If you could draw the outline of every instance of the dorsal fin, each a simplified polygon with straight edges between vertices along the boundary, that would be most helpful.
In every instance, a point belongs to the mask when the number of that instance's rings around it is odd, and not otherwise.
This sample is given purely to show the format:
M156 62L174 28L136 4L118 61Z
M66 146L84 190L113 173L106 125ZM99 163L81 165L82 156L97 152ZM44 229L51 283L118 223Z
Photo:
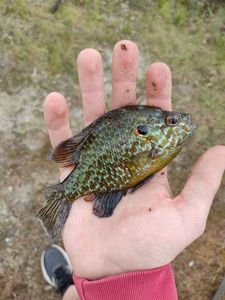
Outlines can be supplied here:
M50 160L55 162L59 164L60 167L66 167L77 163L79 159L81 149L83 144L88 136L89 130L84 130L88 128L83 129L80 133L61 143L56 147L50 155L49 158Z

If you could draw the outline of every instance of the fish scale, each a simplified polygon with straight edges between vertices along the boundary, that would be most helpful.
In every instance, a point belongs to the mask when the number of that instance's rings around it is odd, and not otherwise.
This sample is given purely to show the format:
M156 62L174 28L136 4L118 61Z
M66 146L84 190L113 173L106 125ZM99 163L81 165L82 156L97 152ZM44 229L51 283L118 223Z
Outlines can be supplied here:
M80 197L90 194L93 204L93 213L99 217L108 217L112 215L116 206L122 198L127 192L137 190L143 183L168 164L179 152L183 143L187 137L191 135L196 126L192 124L190 115L183 113L165 111L159 108L140 105L138 106L129 106L111 111L107 113L85 128L77 135L59 145L54 151L52 155L52 160L57 162L62 167L66 167L74 164L76 167L63 182L57 185L47 188L46 193L47 204L39 211L37 215L43 222L49 233L53 236L57 236L60 230L65 222L68 215L71 203Z

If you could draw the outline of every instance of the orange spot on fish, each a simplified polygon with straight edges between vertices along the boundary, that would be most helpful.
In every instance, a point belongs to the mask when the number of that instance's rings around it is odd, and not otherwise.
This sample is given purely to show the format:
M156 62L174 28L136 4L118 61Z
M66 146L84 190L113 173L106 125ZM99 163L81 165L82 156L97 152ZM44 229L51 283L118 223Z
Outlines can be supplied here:
M138 129L135 129L135 135L138 136L140 135Z

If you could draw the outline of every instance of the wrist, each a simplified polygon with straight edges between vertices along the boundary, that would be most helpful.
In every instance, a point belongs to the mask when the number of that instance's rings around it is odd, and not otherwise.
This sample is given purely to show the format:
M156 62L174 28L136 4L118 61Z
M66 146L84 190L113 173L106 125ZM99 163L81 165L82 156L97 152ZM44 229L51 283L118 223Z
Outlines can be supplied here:
M104 300L115 300L113 299L121 300L125 300L140 299L145 300L149 299L156 300L174 300L178 299L177 294L173 272L171 264L164 265L165 266L148 270L144 270L124 273L122 274L110 276L93 281L84 279L74 275L74 282L76 286L80 299L85 300L93 299Z

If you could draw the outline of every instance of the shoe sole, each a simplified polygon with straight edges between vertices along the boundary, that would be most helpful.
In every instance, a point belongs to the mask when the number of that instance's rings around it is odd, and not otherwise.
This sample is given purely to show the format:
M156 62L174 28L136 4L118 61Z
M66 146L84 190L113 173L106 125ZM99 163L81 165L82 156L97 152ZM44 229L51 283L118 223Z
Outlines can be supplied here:
M44 278L48 284L56 288L57 288L56 284L54 284L54 283L48 275L45 268L44 264L44 260L45 250L42 252L41 259L41 268ZM57 249L63 256L66 260L68 264L70 270L72 273L72 268L71 264L69 260L69 258L66 252L60 247L58 245L52 244L51 247L53 247Z

